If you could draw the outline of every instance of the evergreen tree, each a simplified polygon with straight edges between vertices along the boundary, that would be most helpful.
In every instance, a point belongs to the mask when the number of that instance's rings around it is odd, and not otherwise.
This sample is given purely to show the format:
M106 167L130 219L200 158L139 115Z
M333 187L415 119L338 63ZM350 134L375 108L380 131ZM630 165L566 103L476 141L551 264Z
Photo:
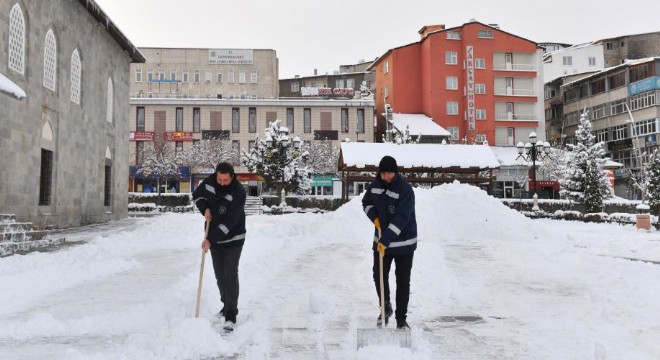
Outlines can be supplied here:
M648 194L648 203L651 209L651 213L660 217L660 150L656 149L650 157L648 164L647 162L646 178L646 182Z
M308 146L304 145L297 149L292 145L283 146L284 143L289 143L288 128L282 126L280 120L274 120L265 130L265 140L257 137L253 147L247 153L244 149L241 161L250 171L264 177L267 186L274 188L280 198L280 203L285 202L282 193L283 188L286 192L305 193L311 189L310 169L307 164L308 156ZM267 140L272 142L270 148L267 144Z
M585 213L595 213L602 212L603 208L603 195L600 190L598 182L599 177L602 172L595 160L596 159L590 159L587 163L584 182L585 186L584 199Z
M560 183L561 187L560 192L561 196L580 203L585 202L585 193L589 187L594 187L600 193L601 205L602 208L602 199L606 199L611 196L610 189L610 184L606 174L603 170L602 167L606 159L603 158L605 152L602 148L602 143L596 143L596 138L592 131L591 123L588 116L588 110L585 109L581 115L579 124L575 134L576 144L567 144L566 160L563 167L562 176ZM587 174L590 163L593 163L593 175L587 180ZM589 200L596 199L590 195ZM597 191L591 189L588 191ZM598 207L597 203L593 205Z

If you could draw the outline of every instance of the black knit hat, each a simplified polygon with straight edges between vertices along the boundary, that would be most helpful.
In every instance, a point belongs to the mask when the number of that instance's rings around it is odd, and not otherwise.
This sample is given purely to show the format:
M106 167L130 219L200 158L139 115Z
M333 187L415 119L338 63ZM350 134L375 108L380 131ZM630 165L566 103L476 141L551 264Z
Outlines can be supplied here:
M379 167L379 173L385 172L389 172L398 173L398 167L396 161L393 157L389 156L385 156L380 160Z

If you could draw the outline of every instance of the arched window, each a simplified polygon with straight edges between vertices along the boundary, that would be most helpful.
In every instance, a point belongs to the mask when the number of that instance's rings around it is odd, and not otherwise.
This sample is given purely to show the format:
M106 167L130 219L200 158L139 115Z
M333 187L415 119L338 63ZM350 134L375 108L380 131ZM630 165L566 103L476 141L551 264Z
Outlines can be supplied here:
M107 103L106 116L106 120L111 123L113 122L113 98L114 100L113 93L113 83L111 78L108 78L107 87Z
M25 40L26 36L25 21L22 10L19 4L17 2L12 8L10 12L9 41L9 59L9 68L21 74L24 74L25 66Z
M57 63L56 59L57 53L57 46L55 37L51 28L47 33L45 38L44 55L44 73L43 86L51 90L55 91L56 87L56 71Z
M75 103L80 105L81 89L81 63L78 50L76 49L72 52L71 61L71 87L70 100Z

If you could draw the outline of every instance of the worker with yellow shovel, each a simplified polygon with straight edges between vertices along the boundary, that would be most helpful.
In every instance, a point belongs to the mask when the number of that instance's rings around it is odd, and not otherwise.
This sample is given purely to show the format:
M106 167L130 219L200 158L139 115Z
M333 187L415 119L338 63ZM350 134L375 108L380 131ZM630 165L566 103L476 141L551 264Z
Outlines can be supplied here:
M373 275L381 306L381 314L377 321L377 327L387 326L389 318L393 313L390 301L390 293L388 275L392 262L395 262L396 288L396 308L394 312L396 320L396 328L400 330L407 330L408 340L410 327L407 322L407 311L410 289L410 278L414 252L417 246L417 229L415 213L415 199L413 189L406 179L399 174L398 167L395 159L390 156L384 156L380 161L377 177L369 186L362 200L363 207L366 214L375 226Z

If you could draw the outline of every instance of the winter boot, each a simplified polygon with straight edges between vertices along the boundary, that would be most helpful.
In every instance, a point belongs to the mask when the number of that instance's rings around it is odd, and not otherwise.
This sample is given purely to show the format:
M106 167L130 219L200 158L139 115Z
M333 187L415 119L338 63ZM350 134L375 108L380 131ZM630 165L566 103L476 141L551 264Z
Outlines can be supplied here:
M217 318L225 318L225 311L224 306L216 315Z
M234 331L233 330L236 323L236 315L225 314L225 321L223 325L223 329L228 332Z
M393 312L392 308L391 303L386 303L385 306L385 326L387 326L390 317L392 316ZM381 313L379 312L378 318L377 321L377 327L380 328L383 326L382 321Z
M407 320L401 320L397 319L397 329L410 330L410 328L406 321Z

